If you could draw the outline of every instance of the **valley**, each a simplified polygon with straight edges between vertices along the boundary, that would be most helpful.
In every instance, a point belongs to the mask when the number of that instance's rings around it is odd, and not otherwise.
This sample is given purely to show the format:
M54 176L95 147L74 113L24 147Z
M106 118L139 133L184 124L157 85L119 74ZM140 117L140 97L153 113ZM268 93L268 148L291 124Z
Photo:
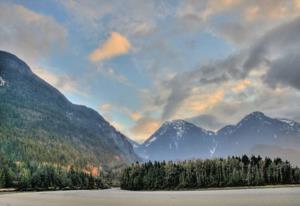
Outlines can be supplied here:
M49 0L45 1L29 0L0 0L0 206L222 206L300 206L300 11L300 0L172 0Z

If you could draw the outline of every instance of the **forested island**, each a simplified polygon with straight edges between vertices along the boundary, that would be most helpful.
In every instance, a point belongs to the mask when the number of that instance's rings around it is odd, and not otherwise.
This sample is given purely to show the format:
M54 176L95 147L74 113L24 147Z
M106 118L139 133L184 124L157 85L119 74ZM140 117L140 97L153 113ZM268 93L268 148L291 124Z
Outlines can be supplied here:
M293 167L290 163L279 158L273 159L256 156L249 157L245 155L241 157L234 156L223 159L224 158L201 160L193 160L177 162L168 161L170 162L158 162L136 163L125 169L123 171L121 178L121 188L128 190L168 190L193 189L215 187L251 186L285 184L300 184L300 169L297 167Z
M83 171L81 169L73 167L67 168L61 166L57 166L49 164L44 164L33 162L19 162L8 160L4 158L0 154L0 188L12 188L16 190L26 191L31 190L37 191L42 190L56 190L79 189L101 189L108 188L108 186L102 177L93 175Z

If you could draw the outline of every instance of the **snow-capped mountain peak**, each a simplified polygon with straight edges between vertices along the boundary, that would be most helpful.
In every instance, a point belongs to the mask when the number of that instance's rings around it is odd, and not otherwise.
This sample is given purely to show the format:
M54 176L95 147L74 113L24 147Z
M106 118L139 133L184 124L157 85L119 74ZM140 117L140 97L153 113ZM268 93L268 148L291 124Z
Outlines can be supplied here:
M5 86L6 82L0 75L0 87L3 86Z
M214 138L213 137L215 133L210 131L207 131L195 125L184 120L174 120L165 122L155 133L140 146L137 151L142 156L151 159L161 160L159 156L162 152L169 157L162 158L166 160L171 159L181 159L188 158L186 159L194 158L194 152L197 148L197 154L210 154L206 156L209 157L215 150L215 145L213 142Z
M284 119L279 119L280 121L287 124L291 127L295 126L297 123L298 122L292 121L294 120Z
M184 120L175 120L166 122L146 141L136 150L141 156L151 160L173 160L199 158L209 158L213 156L219 156L221 157L231 155L254 154L255 148L264 148L263 146L257 147L259 145L268 145L269 147L278 146L288 148L299 148L300 144L300 124L294 121L283 119L270 118L261 112L254 112L247 115L235 125L228 125L224 127L216 132L206 130ZM267 153L266 156L270 155L272 158L272 153Z

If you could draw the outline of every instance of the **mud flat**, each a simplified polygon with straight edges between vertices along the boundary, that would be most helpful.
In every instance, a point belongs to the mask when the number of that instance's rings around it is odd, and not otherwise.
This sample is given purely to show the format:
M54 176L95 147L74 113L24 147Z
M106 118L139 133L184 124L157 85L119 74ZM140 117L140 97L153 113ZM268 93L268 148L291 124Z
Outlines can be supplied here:
M169 191L147 192L140 192L124 191L117 189L101 190L85 191L87 190L77 191L66 191L44 192L35 192L0 194L0 206L99 206L157 206L161 205L168 206L225 206L223 205L234 206L285 206L300 206L300 187L292 187L290 188L277 188L255 189L214 190L194 191Z

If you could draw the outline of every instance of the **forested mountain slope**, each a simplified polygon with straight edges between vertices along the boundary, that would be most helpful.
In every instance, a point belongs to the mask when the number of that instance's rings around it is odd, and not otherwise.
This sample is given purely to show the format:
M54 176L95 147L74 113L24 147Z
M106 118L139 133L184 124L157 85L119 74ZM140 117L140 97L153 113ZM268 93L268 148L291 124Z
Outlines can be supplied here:
M68 166L73 165L84 167L110 168L120 166L134 161L139 160L127 138L113 127L101 116L95 111L85 106L77 105L73 104L55 88L34 74L24 62L15 56L6 52L0 51L0 152L5 155L8 159L19 161L30 161L43 162Z

